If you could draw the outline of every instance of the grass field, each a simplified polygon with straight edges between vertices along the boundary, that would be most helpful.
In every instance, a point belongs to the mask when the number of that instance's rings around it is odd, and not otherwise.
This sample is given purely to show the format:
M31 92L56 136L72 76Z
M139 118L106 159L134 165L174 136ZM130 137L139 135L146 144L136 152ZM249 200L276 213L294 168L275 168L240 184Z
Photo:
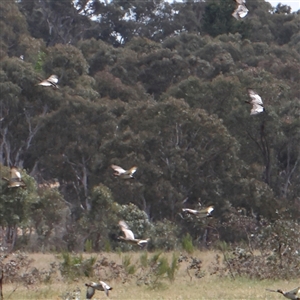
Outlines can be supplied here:
M282 295L275 293L271 293L265 290L266 288L287 290L295 288L299 285L299 280L287 281L255 280L251 280L244 278L237 278L234 280L228 277L222 279L216 275L210 275L216 252L194 252L193 256L201 259L203 263L202 268L205 272L205 276L201 278L191 277L187 274L185 263L180 264L173 283L168 280L164 280L162 287L155 289L151 289L144 285L138 286L133 279L122 284L122 280L116 279L109 281L105 278L101 278L114 288L110 294L110 299L149 299L153 300L182 299L266 299L285 299ZM48 284L34 284L27 287L11 283L3 285L3 293L4 299L62 299L62 295L72 291L78 287L81 289L81 299L85 299L85 288L84 283L92 280L96 281L100 278L85 278L76 279L71 282L65 281L59 274ZM52 254L38 254L29 254L29 257L34 260L31 266L40 269L48 269L51 262L55 261L59 262L58 257ZM99 259L104 256L121 264L123 255L130 255L133 263L139 260L141 253L132 252L124 254L111 253L91 254L84 254L85 257L95 256ZM103 292L97 291L95 295L94 299L107 299ZM168 252L167 256L171 258L172 254Z

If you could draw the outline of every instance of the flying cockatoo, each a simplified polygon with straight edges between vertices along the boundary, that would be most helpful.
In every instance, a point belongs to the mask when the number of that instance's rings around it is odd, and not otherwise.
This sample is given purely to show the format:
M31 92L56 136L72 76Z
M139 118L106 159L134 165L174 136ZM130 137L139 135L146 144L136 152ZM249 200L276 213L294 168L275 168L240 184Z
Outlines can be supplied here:
M133 167L128 170L124 170L124 169L116 165L111 165L111 168L115 171L114 174L116 176L118 176L123 179L132 179L134 178L133 175L136 171L137 169L137 167Z
M287 291L285 292L280 289L276 290L267 289L267 291L273 292L277 292L280 293L287 298L293 300L300 300L300 287L298 287L290 291Z
M92 299L95 293L95 289L96 290L104 291L107 297L108 295L109 297L109 290L110 290L114 289L111 287L103 281L99 281L99 283L97 283L93 282L84 284L87 286L86 299Z
M252 109L251 110L250 115L255 115L260 113L264 111L265 110L263 106L263 102L261 98L256 92L251 89L248 89L248 93L251 99L251 101L244 101L252 105Z
M182 208L182 211L187 213L190 214L202 217L210 217L212 212L214 209L214 207L212 206L210 206L206 208L201 210L197 210L186 208Z
M22 178L21 174L16 167L11 167L10 172L10 178L2 177L2 179L8 182L8 188L14 188L21 187L25 188L26 186Z
M142 248L144 248L147 244L149 240L150 239L135 239L133 232L130 230L126 222L122 220L119 222L120 229L123 231L124 235L125 236L120 236L119 239L131 244L137 245Z
M249 10L247 8L245 4L247 2L244 0L235 0L236 4L237 2L237 7L232 14L232 16L238 20L242 19L243 18L247 15Z
M51 75L49 78L44 80L37 84L39 85L49 87L47 86L51 86L56 89L58 88L57 82L58 84L58 76L56 75Z

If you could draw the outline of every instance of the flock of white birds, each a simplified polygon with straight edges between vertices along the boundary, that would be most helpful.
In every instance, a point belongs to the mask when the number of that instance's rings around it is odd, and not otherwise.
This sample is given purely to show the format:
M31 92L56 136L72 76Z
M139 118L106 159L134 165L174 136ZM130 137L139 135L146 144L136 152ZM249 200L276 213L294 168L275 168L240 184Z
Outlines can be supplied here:
M147 244L150 239L136 239L133 232L129 228L127 224L124 220L120 220L119 223L120 228L124 235L119 237L119 239L130 244L136 245L143 249L147 246ZM10 178L2 177L2 179L8 182L7 188L26 188L24 181L22 179L21 174L16 167L11 167L10 174ZM253 105L249 115L256 115L265 111L261 97L252 89L248 89L248 93L251 99L250 101L244 101L247 103ZM86 299L92 299L96 290L104 291L107 297L109 296L109 292L113 288L103 281L99 281L98 283L93 282L85 284L87 288L86 295ZM137 170L136 166L126 170L116 165L111 165L111 167L114 171L114 175L123 179L134 179L133 175ZM206 208L198 210L187 208L182 208L182 212L202 218L211 217L214 209L213 205ZM232 15L232 16L238 20L242 19L247 15L249 10L247 9L245 0L236 0L237 6ZM300 300L300 286L290 291L274 290L267 289L267 291L280 293L287 298L293 300ZM48 88L49 86L55 89L59 89L58 82L58 75L51 75L50 77L37 84Z

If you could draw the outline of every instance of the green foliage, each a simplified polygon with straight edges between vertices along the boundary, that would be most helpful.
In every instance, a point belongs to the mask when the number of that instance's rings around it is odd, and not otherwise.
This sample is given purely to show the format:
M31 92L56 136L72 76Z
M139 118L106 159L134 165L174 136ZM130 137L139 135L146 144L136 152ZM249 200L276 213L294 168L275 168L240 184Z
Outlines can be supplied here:
M84 232L88 237L91 242L92 250L106 249L107 250L111 249L109 237L112 227L118 223L117 215L119 210L119 206L114 201L110 189L101 183L100 185L95 187L93 191L89 200L89 204L90 206L86 213L82 215L77 225L77 231ZM74 239L80 238L76 231L74 233ZM71 246L74 247L75 245Z
M171 264L170 265L168 260L165 256L161 256L162 252L159 252L155 254L149 260L151 268L151 283L150 287L154 289L163 287L162 279L167 278L172 282L175 280L175 275L176 271L179 267L178 262L178 257L173 253Z
M153 265L157 264L159 258L163 252L161 251L159 251L153 254L153 255L149 260L150 264Z
M41 72L43 69L44 62L46 55L46 53L41 51L37 53L39 54L38 55L34 69L39 72Z
M135 273L136 269L136 268L135 264L131 264L131 256L129 255L124 255L122 258L122 264L124 268L127 273L127 274L131 275Z
M192 238L188 232L182 239L182 245L183 251L184 249L187 253L192 254L194 252L194 248L192 240Z
M178 244L178 227L172 222L168 220L165 220L161 222L156 222L155 225L151 231L151 244L157 249L162 249L167 251L171 250L176 249L176 248Z
M143 268L149 267L148 266L148 254L147 252L143 252L140 256L140 263Z
M92 244L92 240L88 239L85 241L85 251L88 252L92 252L93 248Z
M169 266L168 261L166 257L161 257L158 259L157 266L155 271L155 275L157 279L156 279L157 281L159 277L164 275L167 274L168 270L169 270Z
M256 241L250 241L251 244L257 242L261 243L258 249L260 249L260 253L255 253L251 250L253 246L249 247L223 247L224 262L225 268L218 268L218 274L222 276L229 273L234 278L240 276L248 278L265 279L283 279L287 280L299 276L297 268L293 268L295 264L299 263L299 258L298 251L295 250L298 246L299 241L294 238L294 233L290 231L290 227L292 224L294 232L295 225L298 228L298 224L287 222L283 222L285 223L279 226L284 231L284 235L278 235L270 232L270 230L275 229L272 225L266 227L258 236L254 236ZM279 222L276 222L274 227L277 227Z
M131 203L127 204L129 205L121 205L119 208L119 218L125 220L129 227L130 228L132 228L137 238L146 238L147 234L149 230L152 226L150 222L146 213L138 208L135 204Z
M224 253L224 252L228 251L229 247L229 245L224 241L220 241L217 246L220 251Z
M146 284L152 289L162 288L165 286L164 282L167 278L170 282L174 282L175 278L176 272L179 268L178 256L174 252L170 264L167 257L162 255L163 252L160 251L155 253L149 258L147 253L141 254L140 259L140 265L137 267L141 269L136 276L138 285L142 284Z
M176 271L179 269L178 256L174 253L173 252L172 259L172 260L167 272L168 278L171 282L174 282L175 278Z
M0 206L1 226L12 226L12 227L23 224L27 224L29 220L30 213L32 206L40 200L37 194L35 182L33 178L32 178L23 171L21 171L24 181L26 185L26 189L20 188L13 188L11 189L7 188L7 182L1 180L1 183ZM0 174L7 178L9 177L9 168L0 165Z
M47 54L45 58L44 65L44 69L47 74L53 74L62 75L63 73L63 77L61 80L61 84L67 83L73 87L77 86L76 85L76 81L79 76L87 74L88 70L88 65L80 50L73 46L69 45L59 45L61 44L55 46L48 49Z
M104 251L107 252L111 252L112 251L112 247L110 241L108 240L106 240L104 244Z
M0 17L1 31L0 35L1 39L1 49L0 56L1 58L5 56L5 54L10 56L18 54L19 50L17 45L19 38L22 34L28 34L27 29L26 18L19 10L16 3L13 1L8 1L0 3L1 16Z
M231 32L232 33L240 32L245 36L247 35L249 30L249 26L243 22L236 21L232 16L233 11L236 9L236 3L232 1L228 0L224 0L220 2L215 0L207 1L207 5L205 7L205 13L203 17L202 23L202 27L205 33L207 33L214 37L222 34Z
M56 188L52 189L48 187L42 187L38 189L39 201L32 205L32 212L30 213L31 223L36 233L38 240L36 246L40 246L44 250L55 250L59 251L64 250L61 244L57 242L55 235L55 230L61 226L69 213L69 211L63 199L63 197Z
M96 261L96 257L91 257L87 259L84 259L82 255L76 256L78 255L73 255L67 252L63 252L61 255L62 260L63 260L60 264L60 269L61 275L65 278L69 280L73 280L76 278L86 277L90 277L94 276L94 269L93 267Z

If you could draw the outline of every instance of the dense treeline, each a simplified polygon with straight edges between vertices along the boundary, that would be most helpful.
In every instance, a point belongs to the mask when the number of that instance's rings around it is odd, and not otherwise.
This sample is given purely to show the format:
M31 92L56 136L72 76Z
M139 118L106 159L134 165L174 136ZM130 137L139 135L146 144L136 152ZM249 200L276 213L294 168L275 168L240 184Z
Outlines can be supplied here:
M197 241L204 239L205 243L217 239L236 241L245 238L237 226L229 226L233 214L251 217L256 227L279 220L298 220L300 209L300 104L299 84L300 78L300 48L299 13L291 13L290 8L281 4L274 8L263 0L249 1L249 15L239 22L231 16L236 4L231 0L186 1L181 3L166 3L162 1L114 1L107 3L96 1L80 1L28 0L14 1L0 2L1 15L0 82L0 172L6 176L11 165L21 169L28 189L7 190L5 181L1 182L0 223L7 229L6 243L13 240L11 230L20 227L25 229L18 245L26 245L33 231L37 239L35 243L29 243L32 251L44 246L53 249L83 249L86 241L92 241L95 250L117 247L118 221L122 217L135 227L136 236L149 235L152 239L152 246L170 249L176 246L180 238L188 232ZM213 221L194 221L181 215L181 207L197 207L198 203L215 206ZM266 112L251 117L247 88L255 89L263 99ZM124 181L114 178L111 163L127 168L139 166L134 180ZM38 82L52 74L59 76L59 89L39 86ZM49 182L55 179L59 181L60 189L50 189Z

